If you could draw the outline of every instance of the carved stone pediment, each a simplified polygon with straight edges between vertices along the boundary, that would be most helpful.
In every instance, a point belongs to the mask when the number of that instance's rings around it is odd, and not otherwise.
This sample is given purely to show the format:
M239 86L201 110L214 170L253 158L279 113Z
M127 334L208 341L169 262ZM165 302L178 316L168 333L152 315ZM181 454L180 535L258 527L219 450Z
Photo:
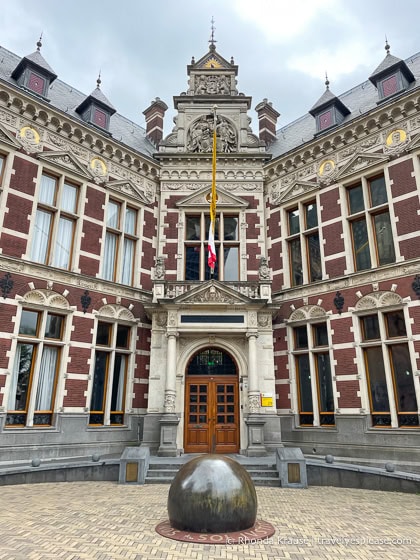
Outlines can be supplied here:
M401 296L394 292L384 291L380 291L376 292L373 292L364 296L356 303L355 307L356 311L362 311L370 309L375 309L383 307L394 306L401 306L403 303Z
M171 300L171 304L184 304L227 305L245 305L255 303L255 301L232 289L215 280L210 280L203 285L194 289Z
M369 168L388 161L389 157L388 155L367 153L359 152L354 155L338 172L335 179L344 179L354 174L364 171Z
M71 154L65 151L60 151L56 152L44 152L38 155L38 159L39 159L55 166L78 175L86 179L91 179L91 175L87 171L85 167Z
M290 316L288 322L308 321L314 319L322 318L326 319L327 317L326 311L320 306L316 305L305 305L293 311Z
M194 70L232 70L233 66L225 59L215 51L211 51L207 53L200 59L191 66Z
M16 141L15 137L3 126L0 123L0 143L5 144L6 144L15 148L19 148L20 144Z
M415 150L420 148L420 133L416 135L412 139L405 147L406 151L410 151Z
M292 200L308 193L309 192L319 189L319 185L317 183L311 182L297 181L283 192L278 198L276 202L283 203L287 201Z
M210 203L211 184L209 184L208 188L202 189L198 192L186 197L177 203L177 207L182 208L190 207L199 208L208 208ZM223 188L217 187L217 208L247 208L249 204L248 202L241 198L226 192Z
M123 195L134 200L135 202L139 202L143 204L148 204L150 202L143 192L133 182L129 180L120 180L116 181L108 182L106 186L108 190L109 189L121 195Z

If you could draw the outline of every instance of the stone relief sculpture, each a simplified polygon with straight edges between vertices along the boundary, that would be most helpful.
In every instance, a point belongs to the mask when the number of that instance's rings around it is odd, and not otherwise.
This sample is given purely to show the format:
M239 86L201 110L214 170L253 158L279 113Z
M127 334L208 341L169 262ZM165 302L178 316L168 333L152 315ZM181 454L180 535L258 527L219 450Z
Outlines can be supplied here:
M157 280L164 280L165 278L165 269L164 258L162 257L157 257L156 259L155 274L154 279Z
M193 123L189 131L188 138L187 149L191 152L201 153L212 152L212 147L213 129L214 125L213 120L213 116L204 116L204 115ZM217 117L216 129L217 145L217 152L229 153L237 151L237 142L235 129L229 121L222 117Z
M229 80L228 76L224 75L212 75L208 76L202 75L197 77L196 84L194 92L197 95L230 95L230 87Z
M265 280L270 280L270 271L268 266L267 259L266 257L261 256L260 260L259 269L259 279L260 281Z

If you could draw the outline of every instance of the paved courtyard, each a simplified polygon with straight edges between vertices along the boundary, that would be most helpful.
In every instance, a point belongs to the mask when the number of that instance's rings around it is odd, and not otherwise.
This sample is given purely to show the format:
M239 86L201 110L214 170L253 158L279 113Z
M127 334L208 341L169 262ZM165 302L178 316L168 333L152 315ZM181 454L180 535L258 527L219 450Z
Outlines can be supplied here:
M276 530L275 535L264 542L251 541L233 545L221 545L182 543L159 536L155 531L155 525L167 518L166 504L169 486L163 485L129 486L110 482L79 482L6 486L0 487L0 560L145 560L149 559L178 560L236 559L351 560L359 559L380 560L414 560L420 558L420 495L352 489L314 487L304 490L258 487L258 517L272 523Z

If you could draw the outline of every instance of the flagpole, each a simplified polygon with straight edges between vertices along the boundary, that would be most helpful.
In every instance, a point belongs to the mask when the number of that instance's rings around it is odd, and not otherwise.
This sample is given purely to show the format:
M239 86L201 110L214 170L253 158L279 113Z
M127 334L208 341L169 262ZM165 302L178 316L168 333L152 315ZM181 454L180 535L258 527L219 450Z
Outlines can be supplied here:
M209 243L209 257L208 262L210 269L210 276L213 278L216 259L216 255L214 239L216 215L216 201L217 197L216 190L216 171L217 149L216 127L217 123L217 105L213 105L213 112L214 119L213 128L212 158L212 183L210 205L210 220Z

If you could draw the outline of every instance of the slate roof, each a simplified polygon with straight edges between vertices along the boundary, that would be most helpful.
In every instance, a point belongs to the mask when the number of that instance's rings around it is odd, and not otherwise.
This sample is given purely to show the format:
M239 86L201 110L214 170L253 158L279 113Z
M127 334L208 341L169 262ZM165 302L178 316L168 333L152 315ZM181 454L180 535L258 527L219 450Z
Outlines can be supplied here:
M113 140L121 143L132 149L137 151L143 154L147 157L152 157L156 151L156 147L146 138L146 133L145 129L122 115L116 112L110 120L110 124L109 131L112 135ZM80 115L75 110L88 96L58 79L56 79L48 91L49 105L68 115L68 116L86 126L89 126L82 120ZM14 86L18 89L20 89L16 82L11 76L12 73L22 59L22 58L0 46L0 80ZM31 93L25 90L25 94L32 95ZM34 94L34 98L38 97ZM110 104L107 99L107 104Z
M304 144L313 140L316 130L316 123L314 117L309 113L276 131L277 139L268 148L268 153L272 154L273 159L279 157ZM350 111L340 126L342 126L376 108L378 100L378 91L370 81L366 81L337 97ZM408 67L413 74L415 79L401 95L403 95L407 92L420 87L420 53L417 53L405 61ZM387 101L383 101L383 105L386 105ZM394 96L391 100L396 100ZM331 132L330 128L327 133ZM398 61L399 59L392 57Z

